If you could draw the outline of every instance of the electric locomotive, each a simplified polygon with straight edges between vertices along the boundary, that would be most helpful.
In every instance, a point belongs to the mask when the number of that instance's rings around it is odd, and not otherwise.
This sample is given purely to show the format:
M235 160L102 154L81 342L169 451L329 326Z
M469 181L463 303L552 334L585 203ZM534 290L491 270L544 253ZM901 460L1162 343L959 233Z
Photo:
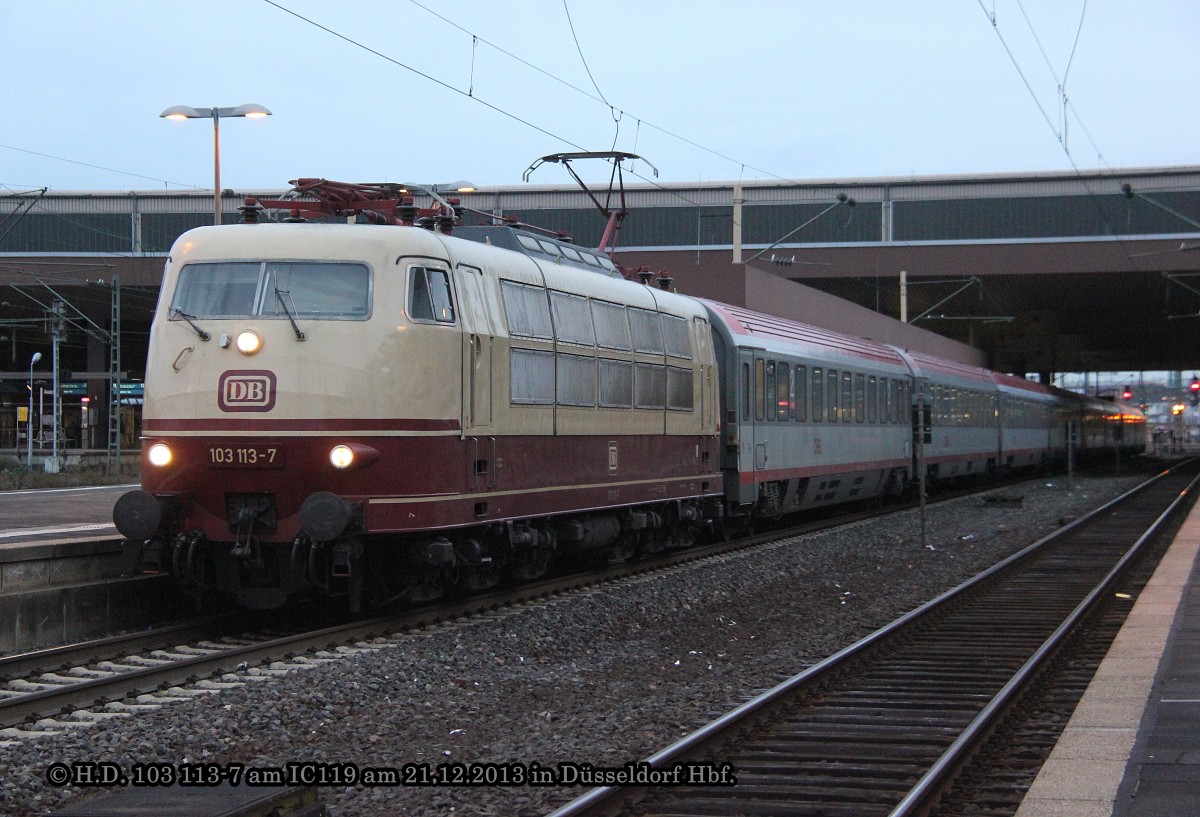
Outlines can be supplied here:
M603 256L505 226L471 228L464 238L417 226L378 228L332 223L259 223L194 229L179 237L167 259L147 365L141 489L121 497L113 513L118 529L136 547L143 572L167 571L194 594L232 596L245 607L276 608L297 592L347 591L351 606L430 599L452 589L474 590L510 578L532 579L557 555L588 550L611 559L693 541L721 514L722 477L716 457L716 367L707 312L695 300L623 280Z

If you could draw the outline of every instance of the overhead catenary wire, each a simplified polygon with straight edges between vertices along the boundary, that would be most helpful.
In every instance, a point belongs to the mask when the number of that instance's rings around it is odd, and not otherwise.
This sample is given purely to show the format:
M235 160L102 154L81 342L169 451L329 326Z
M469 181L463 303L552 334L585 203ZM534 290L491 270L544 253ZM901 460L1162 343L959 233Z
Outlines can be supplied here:
M157 182L167 185L173 185L193 189L205 189L195 185L187 184L117 169L40 152L5 144L0 144L0 148L74 164L104 171Z
M981 9L989 19L992 27L1014 67L1024 83L1035 104L1050 128L1056 134L1057 140L1076 176L1083 185L1109 235L1115 237L1119 235L1100 202L1098 196L1089 184L1069 150L1062 136L1046 113L1036 93L1023 72L1012 50L1000 32L994 7L990 12L982 0L977 0ZM1123 242L1117 241L1117 246L1131 272L1140 269ZM1082 14L1072 49L1072 59L1079 40L1083 19ZM1099 156L1100 150L1093 141L1093 145ZM1032 33L1032 26L1026 16L1026 21Z

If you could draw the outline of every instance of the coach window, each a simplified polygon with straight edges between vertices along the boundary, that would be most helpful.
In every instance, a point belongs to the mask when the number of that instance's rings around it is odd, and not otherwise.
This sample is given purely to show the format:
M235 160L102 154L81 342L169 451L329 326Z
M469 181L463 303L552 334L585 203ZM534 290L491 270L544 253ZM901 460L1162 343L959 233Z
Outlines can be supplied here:
M838 422L840 418L839 405L839 385L838 371L833 369L827 371L826 380L826 415L828 422L833 423Z
M865 378L863 374L855 374L854 387L855 413L855 422L862 423L865 419Z
M742 363L742 376L741 380L742 390L741 394L742 398L742 421L749 421L750 417L751 396L750 385L750 367L749 363Z
M755 358L755 369L754 396L755 404L754 408L756 421L763 421L765 414L765 361L761 358Z
M877 411L877 401L878 397L877 388L877 381L875 376L869 376L867 380L867 421L870 423L876 423L878 418Z
M823 370L819 367L813 367L812 372L811 394L812 400L812 422L817 423L823 422L824 418L824 401Z
M783 422L794 417L794 396L791 391L790 376L790 366L786 363L781 362L777 364L778 396L777 402L778 408L778 419Z
M764 403L763 403L767 420L772 421L776 420L777 410L777 398L776 365L775 361L766 361L766 389Z
M842 372L842 404L841 415L842 421L847 423L851 421L852 396L852 377L850 372Z
M410 270L410 289L409 312L412 319L418 321L433 321L441 323L453 323L455 318L448 274L445 270L434 268L415 267Z
M795 387L795 419L799 422L805 422L807 419L808 408L807 407L807 372L805 366L796 366L794 383Z

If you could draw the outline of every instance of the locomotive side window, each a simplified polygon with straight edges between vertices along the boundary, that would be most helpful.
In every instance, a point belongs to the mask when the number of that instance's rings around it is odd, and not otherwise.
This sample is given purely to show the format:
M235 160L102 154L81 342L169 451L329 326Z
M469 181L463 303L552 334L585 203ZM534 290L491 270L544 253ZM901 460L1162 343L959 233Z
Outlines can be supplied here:
M661 321L666 353L672 356L687 359L692 359L691 345L687 323L684 319L662 314Z
M666 376L667 408L673 410L692 411L694 407L693 370L667 366Z
M410 284L409 313L411 318L418 321L434 321L442 323L454 323L455 317L448 273L443 269L415 267L410 270Z
M633 365L624 361L617 361L602 359L599 362L599 403L601 407L618 408L632 408L633 388Z
M630 307L628 311L630 321L632 341L635 351L643 353L664 354L664 347L659 313Z
M524 404L547 405L553 403L555 395L555 361L553 353L517 348L511 348L510 353L510 386L511 402L515 404Z
M666 391L666 367L660 365L642 364L636 364L634 376L635 407L642 408L661 409L665 407Z
M553 338L553 329L546 292L543 288L502 280L501 287L508 329L511 335L539 338L548 340Z
M596 406L596 362L593 358L576 355L558 354L557 359L556 400L560 405L585 406Z
M807 418L807 373L805 365L796 366L795 373L795 419L800 422L805 422Z
M550 294L555 333L559 341L590 346L594 345L595 340L590 312L586 298L553 291Z
M631 341L629 323L624 306L594 300L590 303L595 330L596 340L599 346L609 349L628 351L632 348Z
M823 370L819 367L813 367L812 372L812 421L817 423L823 422L824 416L824 403Z

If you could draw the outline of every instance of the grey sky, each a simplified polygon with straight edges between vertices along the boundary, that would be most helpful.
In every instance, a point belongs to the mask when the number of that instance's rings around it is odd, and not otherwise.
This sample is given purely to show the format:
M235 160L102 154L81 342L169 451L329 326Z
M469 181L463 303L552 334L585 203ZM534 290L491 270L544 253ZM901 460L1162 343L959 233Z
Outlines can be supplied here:
M0 110L0 184L9 189L168 189L212 187L212 128L209 121L171 122L157 117L168 105L224 106L258 102L275 112L269 119L221 121L223 188L281 188L300 175L351 181L472 181L481 186L520 184L523 170L540 155L559 151L620 149L645 155L669 182L1055 170L1151 166L1199 164L1200 3L1190 0L1088 0L1041 0L824 0L566 0L413 1L404 0L152 0L0 0ZM1058 141L1064 129L1057 90L1069 62L1066 137L1070 158ZM562 168L547 165L532 177L536 183L570 183ZM379 56L299 19L279 5L385 56Z

